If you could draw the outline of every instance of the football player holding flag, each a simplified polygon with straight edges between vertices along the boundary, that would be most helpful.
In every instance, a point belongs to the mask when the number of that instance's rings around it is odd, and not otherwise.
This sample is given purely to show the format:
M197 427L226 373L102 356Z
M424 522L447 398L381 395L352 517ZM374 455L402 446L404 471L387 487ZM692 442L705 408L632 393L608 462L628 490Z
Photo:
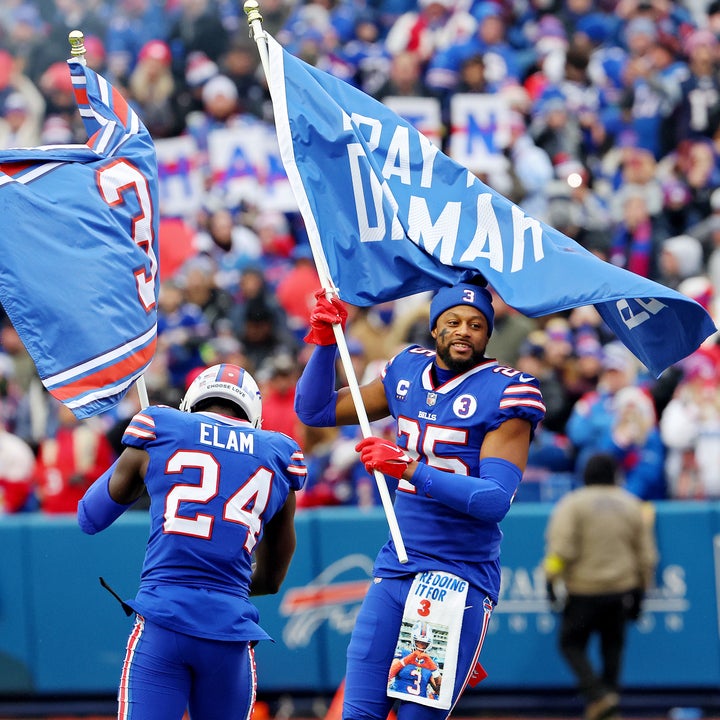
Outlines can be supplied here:
M257 692L253 645L269 637L258 624L258 612L248 597L277 592L286 574L295 548L295 492L303 487L307 473L302 453L295 441L282 433L261 430L262 401L258 387L248 372L233 364L220 364L203 371L188 388L179 409L151 405L134 416L123 437L124 450L117 462L88 489L78 508L78 525L89 535L105 529L136 501L146 486L150 497L151 528L137 597L122 604L128 613L137 613L128 643L120 682L118 718L132 720L181 720L187 707L194 720L221 720L250 717Z
M502 536L499 525L510 507L525 468L532 434L546 411L537 379L484 356L493 327L494 313L490 294L481 282L468 282L440 289L430 304L430 328L436 344L433 351L414 345L398 353L386 366L381 377L359 388L370 421L393 415L397 424L396 444L374 436L363 439L356 448L368 472L377 470L398 480L394 506L409 561L401 565L391 540L381 548L374 564L374 580L362 605L348 646L343 720L383 720L392 706L388 681L403 622L409 616L432 618L458 636L455 643L448 641L439 702L403 696L398 713L399 720L439 720L448 716L467 684L479 675L478 658L500 587L499 549ZM311 426L331 426L357 423L356 408L347 388L335 390L336 345L332 324L345 322L347 313L340 300L319 294L306 341L316 345L296 389L296 411L303 422ZM461 604L443 608L451 585L465 592Z

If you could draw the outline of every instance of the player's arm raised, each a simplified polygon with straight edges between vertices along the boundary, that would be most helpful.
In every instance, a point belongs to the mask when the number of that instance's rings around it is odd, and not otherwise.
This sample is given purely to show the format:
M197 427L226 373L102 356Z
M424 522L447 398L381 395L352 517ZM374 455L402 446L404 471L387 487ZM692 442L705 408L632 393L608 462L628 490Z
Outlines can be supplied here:
M295 399L295 410L299 418L304 424L315 427L328 427L358 423L357 411L349 388L335 389L337 348L332 325L339 323L344 328L347 317L347 311L338 299L327 300L324 290L316 292L317 304L311 315L310 330L304 341L316 346L298 382ZM385 417L390 413L382 382L378 378L359 388L367 416L370 421Z

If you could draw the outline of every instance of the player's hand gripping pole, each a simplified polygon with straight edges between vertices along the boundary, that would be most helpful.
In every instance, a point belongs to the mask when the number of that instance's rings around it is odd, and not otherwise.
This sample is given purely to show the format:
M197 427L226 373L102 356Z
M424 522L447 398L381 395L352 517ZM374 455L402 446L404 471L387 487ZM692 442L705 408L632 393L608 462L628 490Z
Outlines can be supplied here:
M340 323L333 323L333 329L341 360L355 406L363 437L370 437L372 433L343 331ZM379 492L393 542L400 562L404 564L408 559L385 478L382 473L374 470L374 476ZM261 61L268 83L271 82L269 68L269 56L265 32L262 27L262 18L257 0L245 0L244 7L252 38L257 44ZM337 294L332 282L323 251L316 229L309 228L308 236L319 279L328 299Z
M68 34L68 39L71 49L70 53L71 59L75 60L83 65L87 64L85 56L86 50L84 43L84 35L82 31L78 30L73 30ZM149 401L144 376L141 375L136 382L136 386L142 409L149 407Z

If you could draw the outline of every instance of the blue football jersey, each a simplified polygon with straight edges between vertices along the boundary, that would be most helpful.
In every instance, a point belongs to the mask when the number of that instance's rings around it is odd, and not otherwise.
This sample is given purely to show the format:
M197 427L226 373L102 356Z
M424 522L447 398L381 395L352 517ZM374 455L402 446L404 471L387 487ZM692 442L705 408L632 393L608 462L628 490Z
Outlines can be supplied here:
M188 413L164 406L152 406L136 414L125 431L123 444L148 451L149 461L145 482L150 498L151 527L138 595L127 603L139 614L167 628L202 637L227 640L257 640L269 637L257 624L258 612L248 598L253 552L262 535L264 524L285 504L289 491L302 489L308 473L298 444L286 435L254 428L248 422L208 412Z
M399 353L386 366L383 372L383 382L391 414L397 421L397 443L423 464L457 474L457 482L463 482L463 476L480 477L480 449L486 435L511 418L525 419L535 428L544 416L545 408L537 378L489 360L441 384L435 383L431 372L436 353L418 346L412 346ZM395 511L408 556L408 564L401 565L391 541L382 548L376 562L376 575L389 576L438 569L454 573L483 589L496 601L500 582L499 553L502 534L498 523L486 522L457 511L438 501L420 494L408 481L400 480L395 499Z
M402 667L389 684L389 689L397 692L406 693L406 695L426 698L435 697L436 693L430 684L433 674L438 671L438 665L436 659L427 654L414 662ZM395 658L401 660L412 653L412 649L406 649L396 654Z

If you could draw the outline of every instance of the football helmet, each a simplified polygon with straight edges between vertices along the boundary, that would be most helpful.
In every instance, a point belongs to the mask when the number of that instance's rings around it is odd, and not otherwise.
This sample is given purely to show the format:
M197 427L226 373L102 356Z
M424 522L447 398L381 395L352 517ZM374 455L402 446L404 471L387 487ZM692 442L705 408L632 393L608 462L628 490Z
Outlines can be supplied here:
M422 650L416 646L418 642L428 643L427 644L423 651L429 651L433 642L433 635L432 631L427 622L419 621L413 626L411 634L413 650Z
M221 398L232 402L242 409L251 424L258 429L261 425L262 405L261 393L255 381L249 373L239 366L227 363L211 366L198 375L187 390L180 404L179 409L185 412L191 412L200 401L210 398Z

